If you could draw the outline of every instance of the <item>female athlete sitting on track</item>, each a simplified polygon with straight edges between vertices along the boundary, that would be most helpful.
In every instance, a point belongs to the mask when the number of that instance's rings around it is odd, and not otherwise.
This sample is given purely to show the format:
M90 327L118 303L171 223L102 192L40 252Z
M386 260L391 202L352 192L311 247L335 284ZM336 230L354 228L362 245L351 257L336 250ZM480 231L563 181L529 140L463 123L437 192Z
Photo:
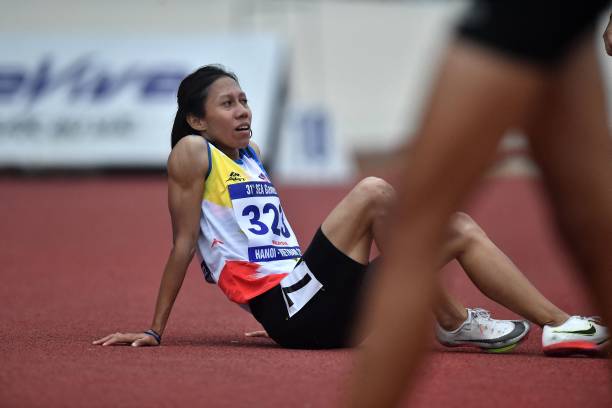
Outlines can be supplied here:
M127 344L134 346L159 346L174 302L195 251L202 257L201 265L207 281L217 284L229 299L250 311L279 345L294 348L330 348L348 346L356 319L373 240L384 251L384 218L394 198L393 188L380 178L368 177L359 182L326 218L303 255L274 187L260 161L261 154L256 144L251 141L251 113L246 96L235 75L218 66L201 67L182 81L178 91L178 109L172 131L172 151L168 160L169 204L173 230L173 246L163 273L151 329L137 333L114 333L93 342L100 345ZM547 300L488 238L481 228L467 214L456 214L449 227L448 239L440 254L441 264L457 259L476 286L487 296L544 328L544 351L563 351L574 347L592 349L607 336L605 328L592 321L596 336L572 333L573 322L585 320L576 316L571 317ZM491 350L509 350L524 339L530 328L526 321L494 320L483 309L467 309L443 290L435 312L438 323L436 334L441 343L448 346L469 345Z

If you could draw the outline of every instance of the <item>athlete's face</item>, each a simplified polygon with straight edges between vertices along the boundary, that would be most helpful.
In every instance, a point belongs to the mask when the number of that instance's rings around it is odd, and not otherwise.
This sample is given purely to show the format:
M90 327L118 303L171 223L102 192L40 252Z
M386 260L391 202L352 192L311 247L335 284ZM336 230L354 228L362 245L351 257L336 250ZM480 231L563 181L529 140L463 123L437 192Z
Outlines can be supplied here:
M223 77L218 79L209 87L208 96L205 102L205 113L204 122L206 129L207 138L223 151L232 155L236 154L238 149L247 147L251 136L251 111L248 105L246 95L242 90L236 81L229 77Z

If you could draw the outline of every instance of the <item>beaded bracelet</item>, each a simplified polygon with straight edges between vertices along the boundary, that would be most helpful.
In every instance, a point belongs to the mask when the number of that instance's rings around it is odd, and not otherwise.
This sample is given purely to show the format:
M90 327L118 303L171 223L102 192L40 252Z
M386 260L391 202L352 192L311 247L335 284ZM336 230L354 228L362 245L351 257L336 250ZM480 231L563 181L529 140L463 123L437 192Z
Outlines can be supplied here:
M150 330L145 331L144 334L151 336L155 338L159 346L160 343L161 345L161 335L154 330L152 329L148 329Z

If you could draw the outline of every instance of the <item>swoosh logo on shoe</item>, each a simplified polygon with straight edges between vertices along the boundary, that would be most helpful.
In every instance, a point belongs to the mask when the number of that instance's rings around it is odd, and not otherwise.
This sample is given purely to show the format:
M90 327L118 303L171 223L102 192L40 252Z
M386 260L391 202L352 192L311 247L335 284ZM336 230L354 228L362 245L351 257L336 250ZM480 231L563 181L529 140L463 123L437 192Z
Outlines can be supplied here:
M596 332L596 328L591 323L589 328L585 330L565 331L561 331L553 330L554 333L575 334L591 336L595 334Z
M486 343L491 343L491 344L504 341L515 338L519 336L528 331L528 329L523 323L519 321L514 323L515 325L514 329L509 333L503 336L493 339L464 339L460 341Z

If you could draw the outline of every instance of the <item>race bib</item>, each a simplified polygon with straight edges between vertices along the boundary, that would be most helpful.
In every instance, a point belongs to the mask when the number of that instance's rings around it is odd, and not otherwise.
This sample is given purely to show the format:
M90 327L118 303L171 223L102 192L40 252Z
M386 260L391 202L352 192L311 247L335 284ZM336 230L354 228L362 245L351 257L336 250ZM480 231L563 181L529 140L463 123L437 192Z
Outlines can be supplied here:
M248 238L248 254L250 262L265 262L297 258L301 256L301 251L296 238L289 224L286 220L275 188L270 182L248 181L250 182L237 183L227 186L236 219L241 229Z
M323 286L310 271L305 262L301 262L280 282L281 288L287 309L290 318L301 309Z

